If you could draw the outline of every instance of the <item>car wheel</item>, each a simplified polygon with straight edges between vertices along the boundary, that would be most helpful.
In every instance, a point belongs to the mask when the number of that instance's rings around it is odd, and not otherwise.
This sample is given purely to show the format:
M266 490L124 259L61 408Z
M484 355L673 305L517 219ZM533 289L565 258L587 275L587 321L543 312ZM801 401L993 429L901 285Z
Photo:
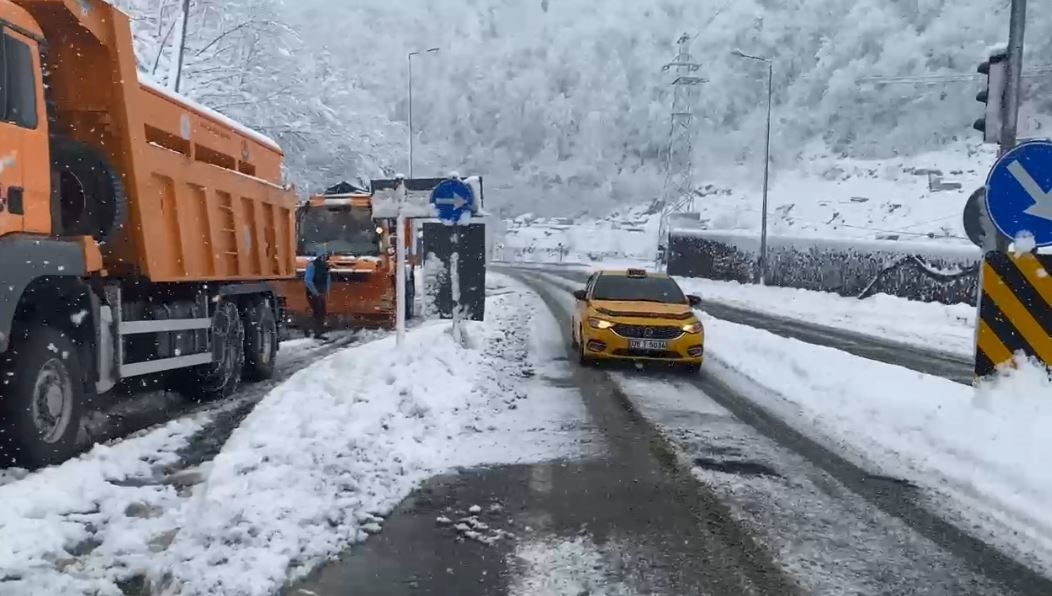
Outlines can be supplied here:
M699 363L691 363L687 364L680 364L680 371L687 375L695 375L699 373L701 369L702 365Z
M591 357L587 356L585 343L586 343L583 333L583 328L579 333L579 339L577 348L579 364L585 366L589 366L593 365L594 361Z

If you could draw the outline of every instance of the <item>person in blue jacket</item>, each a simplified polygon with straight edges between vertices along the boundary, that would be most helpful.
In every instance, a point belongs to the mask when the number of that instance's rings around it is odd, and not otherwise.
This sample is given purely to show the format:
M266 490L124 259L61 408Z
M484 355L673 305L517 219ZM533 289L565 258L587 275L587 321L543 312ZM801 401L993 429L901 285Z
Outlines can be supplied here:
M308 302L312 310L314 322L314 337L322 340L327 339L324 334L324 330L326 314L326 303L331 283L327 254L323 252L310 261L307 266L304 277Z

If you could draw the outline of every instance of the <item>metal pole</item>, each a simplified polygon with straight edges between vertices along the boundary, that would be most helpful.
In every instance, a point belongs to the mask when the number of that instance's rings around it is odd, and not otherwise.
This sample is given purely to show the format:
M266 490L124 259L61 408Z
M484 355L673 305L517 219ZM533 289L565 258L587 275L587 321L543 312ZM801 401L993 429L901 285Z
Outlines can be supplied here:
M452 226L451 239L452 249L450 259L450 270L452 313L452 334L454 339L458 344L463 345L463 340L461 324L460 288L459 267L459 234L458 225Z
M1012 0L1011 5L1009 38L1008 43L1008 68L1005 91L1004 119L1001 142L1001 151L1005 152L1013 148L1016 144L1018 125L1018 112L1021 95L1021 80L1025 24L1026 18L1026 0Z
M773 63L768 60L768 96L766 126L765 156L763 182L761 235L759 285L766 285L767 249L768 192L771 136L771 126L773 95Z
M412 65L412 57L418 52L410 52L408 55L408 127L409 131L408 148L409 152L408 161L408 174L409 178L413 178L413 88Z
M395 235L397 241L396 254L396 345L400 346L404 343L406 323L406 255L405 218L399 205L396 221L397 228Z
M169 84L174 91L178 92L180 88L182 76L187 30L188 17L190 8L190 0L183 0L179 24L179 33L177 37L176 55L174 59L174 76L170 76Z

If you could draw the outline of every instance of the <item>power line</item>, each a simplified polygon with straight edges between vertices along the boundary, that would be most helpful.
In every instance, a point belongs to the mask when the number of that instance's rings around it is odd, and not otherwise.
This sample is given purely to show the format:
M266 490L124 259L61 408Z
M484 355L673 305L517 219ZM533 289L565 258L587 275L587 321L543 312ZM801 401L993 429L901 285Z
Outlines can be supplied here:
M980 80L985 75L977 74L963 74L929 75L878 76L858 77L855 83L870 83L886 85L904 84L919 85L931 84L932 85L948 83L969 82ZM1022 74L1024 78L1031 78L1052 73L1052 65L1033 68Z

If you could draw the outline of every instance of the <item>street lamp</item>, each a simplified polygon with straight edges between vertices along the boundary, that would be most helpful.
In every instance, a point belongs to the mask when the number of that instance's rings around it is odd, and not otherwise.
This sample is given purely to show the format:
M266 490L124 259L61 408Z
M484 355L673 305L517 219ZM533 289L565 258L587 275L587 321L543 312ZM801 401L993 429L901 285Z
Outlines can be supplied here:
M440 49L436 47L421 51L412 51L408 53L408 116L409 138L409 165L408 163L409 178L413 178L413 144L414 140L413 129L413 87L412 64L412 58L425 53L432 54L437 54Z
M766 138L763 183L761 237L759 264L759 284L764 286L766 281L767 249L768 190L770 156L771 119L773 92L773 62L767 58L747 54L736 48L730 53L734 56L741 58L765 63L768 68L768 94L766 128Z

